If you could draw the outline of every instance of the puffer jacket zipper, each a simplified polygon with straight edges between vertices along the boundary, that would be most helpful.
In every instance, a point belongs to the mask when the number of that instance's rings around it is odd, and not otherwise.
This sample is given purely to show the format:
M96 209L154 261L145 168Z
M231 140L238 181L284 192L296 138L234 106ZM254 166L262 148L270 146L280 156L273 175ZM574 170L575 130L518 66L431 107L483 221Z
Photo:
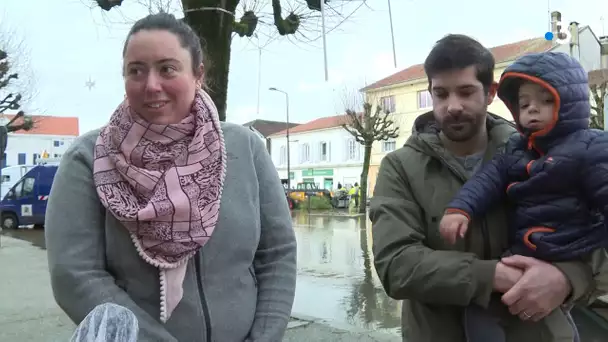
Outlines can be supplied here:
M484 217L481 221L481 232L483 244L483 256L485 260L489 260L491 257L491 245L489 235L486 218ZM447 160L440 156L437 156L441 161L447 167L463 182L463 184L467 182L467 178L463 175L455 168L449 164Z
M200 299L204 317L206 330L205 335L205 342L212 342L212 333L210 315L208 305L206 300L203 286L202 281L202 263L201 259L202 257L199 250L194 257L197 285Z

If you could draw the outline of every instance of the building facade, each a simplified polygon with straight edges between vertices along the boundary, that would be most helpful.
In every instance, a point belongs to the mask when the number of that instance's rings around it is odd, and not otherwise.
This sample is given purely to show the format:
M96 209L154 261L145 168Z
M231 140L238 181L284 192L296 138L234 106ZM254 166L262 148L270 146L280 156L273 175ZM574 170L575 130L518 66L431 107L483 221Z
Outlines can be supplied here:
M297 183L308 182L315 183L320 189L335 189L339 183L345 186L359 182L362 170L363 160L363 148L342 126L347 118L343 115L317 119L290 129L290 141L288 145L285 130L269 136L271 149L271 157L281 179L288 179L287 161L288 149L290 157L289 174L292 187L296 187Z
M34 123L34 128L28 131L20 131L9 133L7 141L7 147L4 154L0 160L1 167L21 165L33 165L41 156L46 155L50 158L60 158L65 152L79 134L79 123L77 117L34 116L32 116ZM5 125L14 117L11 115L5 115L0 118L0 124Z
M374 188L380 162L386 154L404 145L411 134L415 120L419 115L432 110L432 97L428 90L428 81L422 64L417 64L374 83L362 89L368 102L379 105L391 112L391 117L399 129L399 137L390 141L382 142L373 146L368 180L370 190ZM495 58L495 80L499 80L502 73L515 59L526 54L550 51L567 53L578 59L587 71L598 69L601 64L601 47L600 42L589 26L578 27L578 23L572 23L569 28L573 35L572 44L558 45L541 37L495 47L490 49ZM511 121L513 120L511 114L501 100L495 97L489 106L488 111Z

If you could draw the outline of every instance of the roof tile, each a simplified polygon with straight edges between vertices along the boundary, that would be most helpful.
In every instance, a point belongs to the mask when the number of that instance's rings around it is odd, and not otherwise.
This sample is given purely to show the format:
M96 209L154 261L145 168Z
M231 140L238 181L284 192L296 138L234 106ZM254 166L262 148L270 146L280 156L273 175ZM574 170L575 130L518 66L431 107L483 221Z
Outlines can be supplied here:
M246 123L242 126L249 127L253 127L265 137L269 136L285 129L287 124L286 122L273 121L257 119ZM289 123L289 128L295 127L299 125L298 123Z
M542 52L547 51L552 47L552 41L547 41L544 37L540 37L494 47L490 49L490 50L494 56L496 64L513 60L525 54ZM360 91L365 91L393 85L425 77L425 74L423 64L416 64L365 87Z
M34 122L34 127L28 131L17 131L13 134L28 134L47 135L70 136L79 136L79 117L73 117L45 116L39 115L31 115L31 117ZM10 120L15 116L13 115L5 114L3 116ZM19 124L22 119L18 119L14 124Z
M302 124L290 129L290 134L296 133L300 133L330 128L339 127L346 123L348 119L345 114L339 115L319 118L309 122ZM272 135L276 136L286 135L286 130L282 130Z

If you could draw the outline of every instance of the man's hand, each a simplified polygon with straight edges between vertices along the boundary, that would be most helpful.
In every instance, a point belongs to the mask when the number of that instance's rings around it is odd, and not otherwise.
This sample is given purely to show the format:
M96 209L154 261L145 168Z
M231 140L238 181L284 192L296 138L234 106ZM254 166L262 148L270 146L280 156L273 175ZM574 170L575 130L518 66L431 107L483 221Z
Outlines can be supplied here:
M501 260L501 262L508 266L520 268L524 273L518 282L502 296L503 303L509 307L509 311L514 315L518 315L523 320L539 321L563 303L571 291L571 286L565 275L553 265L537 259L518 255L514 255Z
M456 242L457 237L463 238L465 236L468 226L469 219L464 215L457 213L450 213L444 215L440 222L440 233L443 238L450 243L453 244Z
M508 266L499 261L496 267L494 278L493 285L495 291L501 293L506 293L519 281L523 274L522 270L516 267Z

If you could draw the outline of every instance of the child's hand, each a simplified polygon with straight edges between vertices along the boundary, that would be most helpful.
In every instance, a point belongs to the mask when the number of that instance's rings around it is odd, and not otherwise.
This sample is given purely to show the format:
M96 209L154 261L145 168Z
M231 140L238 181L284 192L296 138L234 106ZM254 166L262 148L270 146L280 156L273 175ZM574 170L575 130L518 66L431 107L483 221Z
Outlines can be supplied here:
M464 215L456 213L451 213L443 216L442 220L440 222L440 232L441 236L451 244L455 244L457 237L464 238L465 235L468 228L469 219Z

